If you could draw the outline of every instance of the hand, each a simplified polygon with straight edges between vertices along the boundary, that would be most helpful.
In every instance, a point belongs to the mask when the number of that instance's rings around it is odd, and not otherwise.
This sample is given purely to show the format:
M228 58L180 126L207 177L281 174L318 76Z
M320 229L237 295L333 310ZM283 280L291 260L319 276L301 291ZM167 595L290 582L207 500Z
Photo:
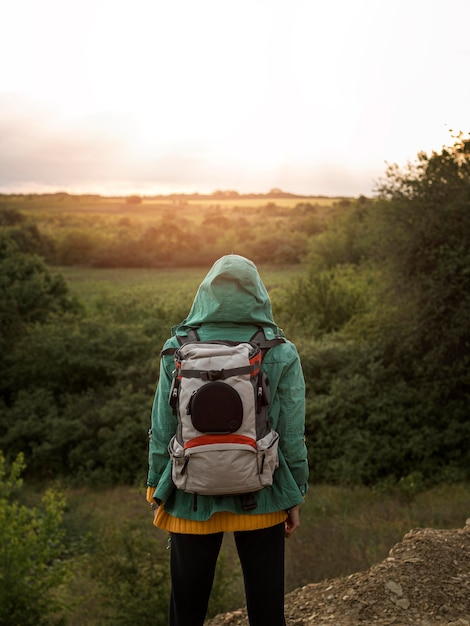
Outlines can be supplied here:
M285 537L288 538L299 528L300 524L299 505L292 507L289 511L287 520L285 522Z

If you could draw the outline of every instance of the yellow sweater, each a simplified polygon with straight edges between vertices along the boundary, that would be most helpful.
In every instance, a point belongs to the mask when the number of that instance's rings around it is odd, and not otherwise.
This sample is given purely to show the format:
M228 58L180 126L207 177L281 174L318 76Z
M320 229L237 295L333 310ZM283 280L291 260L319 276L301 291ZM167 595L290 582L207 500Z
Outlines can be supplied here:
M153 524L163 530L170 532L185 534L210 534L220 532L227 532L256 530L273 526L283 522L287 519L287 512L283 510L277 512L265 514L238 514L227 511L214 513L208 520L204 521L189 520L175 517L167 513L162 503L156 511ZM156 487L148 487L147 492L147 501L150 503L154 502L153 495Z

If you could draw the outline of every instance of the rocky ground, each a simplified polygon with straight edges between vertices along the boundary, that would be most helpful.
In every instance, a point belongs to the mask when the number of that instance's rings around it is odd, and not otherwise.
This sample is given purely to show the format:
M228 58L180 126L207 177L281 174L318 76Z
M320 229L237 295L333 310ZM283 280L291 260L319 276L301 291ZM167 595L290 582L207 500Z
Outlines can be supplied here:
M344 578L333 579L299 588L286 596L286 626L357 626L371 625L388 626L470 626L470 518L464 529L450 530L416 529L408 533L401 542L394 546L385 560L367 571L357 573ZM248 626L246 611L241 609L214 618L207 622L207 626Z

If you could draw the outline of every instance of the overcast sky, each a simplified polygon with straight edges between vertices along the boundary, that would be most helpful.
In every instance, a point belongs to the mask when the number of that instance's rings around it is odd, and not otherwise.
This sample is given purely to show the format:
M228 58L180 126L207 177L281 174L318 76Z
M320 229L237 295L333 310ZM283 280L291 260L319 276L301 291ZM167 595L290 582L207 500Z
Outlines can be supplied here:
M352 195L369 194L389 163L405 164L422 150L430 151L452 143L450 131L470 131L470 0L151 0L12 0L0 4L0 192L37 192L62 190L79 193L128 193L211 192L217 189L264 192L274 187L301 194Z

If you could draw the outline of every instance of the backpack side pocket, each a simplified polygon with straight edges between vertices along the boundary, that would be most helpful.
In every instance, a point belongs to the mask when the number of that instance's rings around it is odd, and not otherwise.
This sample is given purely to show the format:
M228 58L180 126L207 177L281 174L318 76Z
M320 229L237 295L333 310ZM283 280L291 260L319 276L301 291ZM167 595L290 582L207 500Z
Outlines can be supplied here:
M189 456L185 455L184 447L177 440L175 435L170 441L168 449L172 463L172 478L173 482L178 489L185 490L187 479L187 465L189 461Z
M273 475L279 464L278 448L279 438L279 434L272 429L268 434L257 442L257 454L259 478L262 486L264 487L272 485L273 480Z

